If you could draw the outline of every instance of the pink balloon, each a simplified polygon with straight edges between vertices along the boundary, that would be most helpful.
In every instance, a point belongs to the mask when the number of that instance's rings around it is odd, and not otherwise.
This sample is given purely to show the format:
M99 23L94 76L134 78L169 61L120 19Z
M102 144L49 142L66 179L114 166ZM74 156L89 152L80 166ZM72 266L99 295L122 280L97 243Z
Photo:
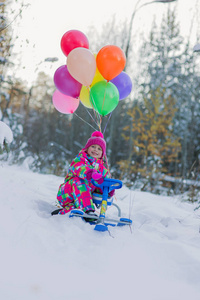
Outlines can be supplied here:
M68 95L75 98L79 97L82 86L78 81L71 76L68 70L66 65L62 65L64 66L59 67L54 74L54 83L57 89L62 93L66 95Z
M74 98L70 96L62 94L60 91L56 90L53 95L52 98L53 104L56 109L60 112L64 114L70 114L74 113L74 111L78 108L79 104L79 99Z
M62 37L61 42L61 48L64 54L65 55L67 56L72 50L78 47L83 47L88 49L89 47L89 42L85 34L78 30L69 30L71 31L67 31Z
M79 82L85 86L90 86L93 80L96 70L96 60L93 54L90 50L83 48L79 47L72 50L69 54L67 60L67 65L69 73Z

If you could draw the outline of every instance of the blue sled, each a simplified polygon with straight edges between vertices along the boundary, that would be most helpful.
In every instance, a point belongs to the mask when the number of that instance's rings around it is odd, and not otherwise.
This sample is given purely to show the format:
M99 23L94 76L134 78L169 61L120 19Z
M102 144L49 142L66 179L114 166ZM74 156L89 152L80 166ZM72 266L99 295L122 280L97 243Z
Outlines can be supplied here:
M108 226L119 226L130 225L132 224L132 220L127 218L122 218L121 215L121 211L119 207L115 204L113 202L113 198L109 198L109 193L114 189L119 189L122 187L122 183L120 180L104 178L104 179L103 183L99 185L98 183L93 180L92 181L93 185L103 190L103 194L98 194L94 193L93 196L93 201L97 208L100 208L100 215L95 217L96 216L92 217L93 221L88 223L95 225L94 230L103 232L108 231ZM105 215L107 208L107 206L111 206L111 205L115 206L117 208L118 212L118 218L115 219L111 218L107 218ZM91 219L91 216L78 209L73 209L70 213L69 217L80 217L86 219Z

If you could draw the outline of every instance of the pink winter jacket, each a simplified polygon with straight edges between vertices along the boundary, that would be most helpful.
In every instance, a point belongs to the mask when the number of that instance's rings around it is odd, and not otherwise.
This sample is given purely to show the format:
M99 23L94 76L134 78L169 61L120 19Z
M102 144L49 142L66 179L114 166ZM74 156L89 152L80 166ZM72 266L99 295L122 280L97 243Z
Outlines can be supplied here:
M86 172L91 169L95 169L97 171L104 177L109 177L109 173L107 169L105 167L102 159L97 159L90 156L84 151L86 150L81 150L77 156L75 158L70 165L67 176L65 178L65 183L70 180L74 178L74 177L78 177L82 179L87 180L86 177Z

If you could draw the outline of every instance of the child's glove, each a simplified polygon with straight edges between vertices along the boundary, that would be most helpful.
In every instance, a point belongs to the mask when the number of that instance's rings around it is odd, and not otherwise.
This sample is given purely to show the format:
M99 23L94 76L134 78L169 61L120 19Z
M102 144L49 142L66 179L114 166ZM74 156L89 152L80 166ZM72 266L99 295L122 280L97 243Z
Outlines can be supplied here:
M95 170L94 170L92 174L92 179L94 179L98 184L102 184L104 180L103 176L100 174Z
M113 197L115 194L115 190L113 190L109 192L109 197Z
M86 176L87 180L89 180L93 179L99 184L103 183L104 180L102 175L95 170L93 169L89 169L91 170L86 171Z

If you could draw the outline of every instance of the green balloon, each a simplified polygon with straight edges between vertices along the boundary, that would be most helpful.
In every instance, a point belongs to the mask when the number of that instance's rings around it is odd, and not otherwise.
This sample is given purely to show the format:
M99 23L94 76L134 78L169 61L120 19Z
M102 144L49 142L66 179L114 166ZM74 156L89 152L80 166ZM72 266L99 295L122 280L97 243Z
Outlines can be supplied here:
M100 81L93 85L90 91L90 100L94 108L100 115L104 116L108 114L114 110L118 104L119 102L119 93L117 88L113 83L104 81Z

